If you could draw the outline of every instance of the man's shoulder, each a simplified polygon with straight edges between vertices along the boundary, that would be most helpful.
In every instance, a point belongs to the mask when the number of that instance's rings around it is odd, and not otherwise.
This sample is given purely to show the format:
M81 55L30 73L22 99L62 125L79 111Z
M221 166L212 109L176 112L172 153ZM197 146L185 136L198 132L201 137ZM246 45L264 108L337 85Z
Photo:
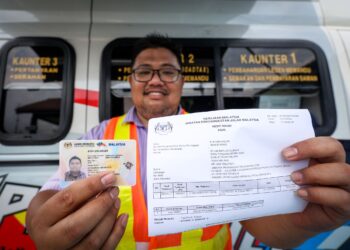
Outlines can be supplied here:
M83 136L79 139L85 140L102 139L103 139L104 132L108 123L110 119L108 119L101 122L101 123L92 128Z
M79 139L86 140L98 140L103 139L104 135L106 129L108 124L113 120L126 115L125 113L124 115L120 116L113 117L102 121L102 122L91 129L83 136Z

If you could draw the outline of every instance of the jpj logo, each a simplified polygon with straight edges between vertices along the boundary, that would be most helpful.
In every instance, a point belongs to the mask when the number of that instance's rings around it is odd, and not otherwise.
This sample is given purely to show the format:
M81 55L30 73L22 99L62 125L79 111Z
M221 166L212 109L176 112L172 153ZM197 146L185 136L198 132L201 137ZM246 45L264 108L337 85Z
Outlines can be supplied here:
M162 123L159 122L155 127L155 132L158 134L162 135L166 135L172 132L173 126L170 122L166 122Z

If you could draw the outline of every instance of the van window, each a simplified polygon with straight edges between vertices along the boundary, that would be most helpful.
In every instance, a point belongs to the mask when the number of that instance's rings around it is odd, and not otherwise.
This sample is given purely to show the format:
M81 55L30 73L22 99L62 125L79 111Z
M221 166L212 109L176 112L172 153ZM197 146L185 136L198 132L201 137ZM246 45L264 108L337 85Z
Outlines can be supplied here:
M73 96L73 78L75 59L73 50L67 43L59 39L31 38L19 38L6 43L1 51L0 57L1 62L0 103L1 107L0 126L0 139L2 143L20 145L53 143L64 137L71 123Z
M334 101L327 62L322 50L315 44L307 41L289 40L251 40L217 39L174 39L182 48L182 70L185 80L181 105L189 112L206 111L220 109L269 108L297 109L302 108L310 111L317 135L328 135L333 132L336 122L336 117ZM132 104L130 96L130 89L127 79L131 71L131 48L136 39L118 39L108 44L103 53L101 76L100 116L101 120L125 113Z
M183 89L181 104L187 111L192 112L215 110L217 108L216 101L216 76L215 72L214 49L213 47L199 47L189 45L191 46L183 46L181 55L182 63L182 72L184 76L185 83Z

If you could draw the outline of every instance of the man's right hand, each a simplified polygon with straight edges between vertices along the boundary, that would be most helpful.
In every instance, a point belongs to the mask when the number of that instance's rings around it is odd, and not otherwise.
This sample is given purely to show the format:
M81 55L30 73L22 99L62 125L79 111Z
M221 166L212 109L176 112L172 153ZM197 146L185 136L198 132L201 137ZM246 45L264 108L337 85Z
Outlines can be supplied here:
M66 249L70 248L79 249L115 249L124 233L129 215L123 214L117 218L120 205L120 201L118 197L119 189L113 186L116 180L114 173L104 173L77 181L61 191L51 191L51 190L40 192L34 197L28 209L27 218L26 222L30 236L35 242L38 249Z

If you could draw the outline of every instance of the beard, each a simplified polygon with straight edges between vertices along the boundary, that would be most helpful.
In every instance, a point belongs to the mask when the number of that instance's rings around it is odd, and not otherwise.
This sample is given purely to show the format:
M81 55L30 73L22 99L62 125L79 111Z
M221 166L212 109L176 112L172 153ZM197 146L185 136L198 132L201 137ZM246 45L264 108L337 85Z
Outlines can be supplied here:
M147 109L144 104L140 107L136 107L137 113L147 120L154 118L166 116L174 115L177 113L178 109L178 107L174 108L168 107L163 106L165 105L147 105Z
M173 115L177 114L181 96L181 93L177 94L177 93L173 94L170 99L171 92L167 88L158 86L150 86L146 85L142 92L143 97L139 99L140 93L132 95L133 100L138 116L147 121L152 118L154 118ZM153 94L158 92L159 98L156 96L148 96ZM137 96L137 98L133 97Z

